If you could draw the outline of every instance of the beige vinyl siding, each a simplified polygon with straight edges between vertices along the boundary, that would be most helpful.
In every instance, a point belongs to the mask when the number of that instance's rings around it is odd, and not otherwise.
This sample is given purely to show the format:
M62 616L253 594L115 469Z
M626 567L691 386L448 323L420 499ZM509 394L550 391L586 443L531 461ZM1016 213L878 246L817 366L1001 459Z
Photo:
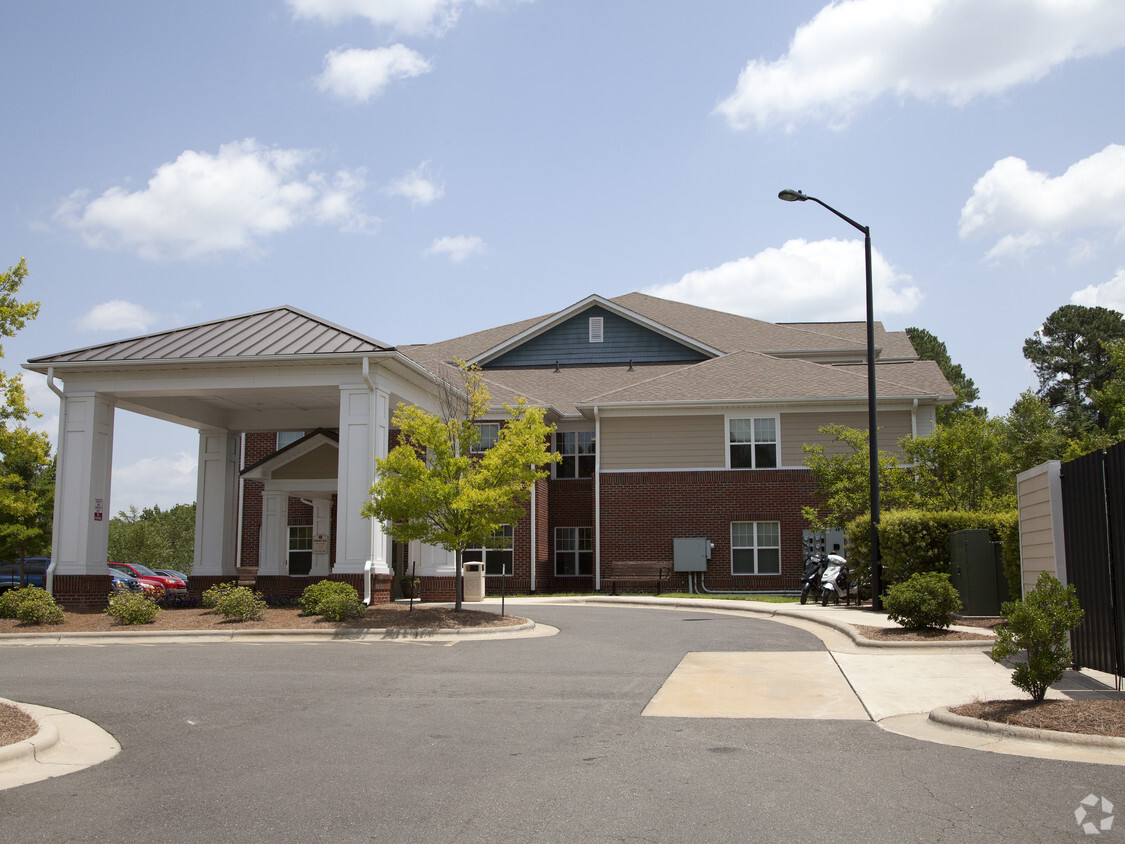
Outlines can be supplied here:
M827 454L837 453L838 449L833 438L821 433L818 429L834 423L866 431L868 425L867 411L856 412L792 413L781 413L780 436L782 449L781 466L801 466L805 458L803 447L804 443L825 445ZM878 438L880 450L902 455L898 446L899 440L912 435L911 414L909 410L879 412L877 419L879 430Z
M1045 571L1056 577L1065 580L1065 572L1060 572L1057 554L1062 543L1056 535L1056 522L1061 520L1061 514L1055 513L1051 497L1051 472L1048 463L1020 475L1017 488L1022 579L1023 594L1033 588L1040 574Z
M333 479L337 477L339 450L333 447L324 445L306 454L296 458L273 472L270 477L279 480L287 479L298 480L323 479Z
M598 446L602 471L669 469L720 468L726 466L725 445L725 424L723 415L693 416L692 415L659 417L602 417Z

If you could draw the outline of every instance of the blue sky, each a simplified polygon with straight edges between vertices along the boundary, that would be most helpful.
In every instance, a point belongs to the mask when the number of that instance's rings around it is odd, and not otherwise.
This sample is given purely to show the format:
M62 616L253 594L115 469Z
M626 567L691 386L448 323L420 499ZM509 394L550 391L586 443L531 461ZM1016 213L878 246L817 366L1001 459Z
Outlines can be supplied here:
M893 330L916 325L934 332L975 380L990 411L1001 414L1034 382L1021 346L1053 309L1070 302L1125 309L1125 5L1118 0L923 0L631 2L608 0L165 0L161 2L16 0L6 3L0 41L7 68L0 82L7 121L0 145L0 267L28 260L26 296L43 302L40 318L3 346L9 373L29 357L288 303L393 344L433 341L562 308L592 293L612 296L636 290L776 321L863 319L862 240L856 231L814 204L781 203L780 188L802 189L870 227L876 256L875 315ZM118 412L111 509L194 500L195 433ZM26 378L44 430L56 434L57 402L37 375Z

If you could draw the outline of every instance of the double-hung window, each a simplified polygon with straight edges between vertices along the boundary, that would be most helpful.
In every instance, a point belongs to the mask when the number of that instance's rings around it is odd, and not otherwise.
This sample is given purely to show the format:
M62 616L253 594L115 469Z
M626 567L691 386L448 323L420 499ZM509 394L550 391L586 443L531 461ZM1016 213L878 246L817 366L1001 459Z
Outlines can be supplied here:
M732 575L780 574L780 526L778 522L770 521L761 522L732 522L731 527L731 549Z
M593 527L556 527L555 532L555 572L557 576L588 576L593 574L594 551L593 536Z
M304 431L286 431L282 432L277 432L277 441L276 445L278 451L293 443L301 439L305 436Z
M493 422L483 422L479 423L474 423L478 436L477 442L470 449L470 453L483 453L496 444L498 440L500 427L499 423Z
M502 525L492 536L486 547L467 549L463 551L462 562L485 562L485 575L513 575L513 527L509 525Z
M755 418L730 418L729 423L729 456L730 468L777 468L778 462L777 418L773 417L757 417Z
M554 436L554 447L562 459L555 465L555 478L586 478L594 476L596 445L594 432L556 432Z

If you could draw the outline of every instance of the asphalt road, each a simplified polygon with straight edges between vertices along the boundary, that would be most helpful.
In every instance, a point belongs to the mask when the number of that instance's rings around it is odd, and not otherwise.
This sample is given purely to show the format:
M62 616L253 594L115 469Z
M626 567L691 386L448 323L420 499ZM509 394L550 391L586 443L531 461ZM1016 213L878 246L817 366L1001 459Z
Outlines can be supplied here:
M870 722L641 717L641 712L685 654L695 651L822 650L813 635L772 621L684 611L588 606L517 605L512 610L561 629L556 637L446 643L377 642L11 647L0 650L0 696L78 713L112 733L124 748L119 756L86 771L0 792L0 838L7 844L44 841L436 842L735 841L1091 841L1075 823L1074 809L1091 792L1117 803L1125 816L1125 769L1007 756L936 745L886 733ZM1125 840L1125 817L1095 840Z

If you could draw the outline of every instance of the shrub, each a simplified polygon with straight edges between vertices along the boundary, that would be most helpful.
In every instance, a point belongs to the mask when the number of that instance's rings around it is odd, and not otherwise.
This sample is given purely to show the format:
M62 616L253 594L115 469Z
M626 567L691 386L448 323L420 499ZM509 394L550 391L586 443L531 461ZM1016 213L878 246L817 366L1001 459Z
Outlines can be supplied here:
M335 591L324 596L319 603L317 612L327 621L343 621L353 618L363 617L367 609L358 598L358 594L353 587L347 586L351 591L350 595L340 591Z
M1026 662L1016 664L1011 682L1037 701L1042 701L1049 686L1061 679L1072 658L1068 638L1068 632L1081 624L1084 616L1073 585L1065 587L1047 572L1041 572L1035 587L1022 600L1004 603L1001 610L1008 623L998 630L998 640L990 654L992 660L1001 661L1022 651L1026 651Z
M213 585L203 592L201 598L200 602L203 607L209 609L215 609L220 599L225 593L238 587L236 582L232 581L228 581Z
M913 574L906 582L889 586L883 603L890 618L908 629L932 628L948 628L952 620L952 614L960 610L962 605L957 592L952 585L948 574L930 572Z
M320 607L322 601L330 595L340 595L349 596L358 603L358 592L349 584L339 581L321 580L306 587L302 593L300 601L302 612L305 616L322 614Z
M40 587L29 586L25 588L8 590L1 598L7 598L14 610L13 614L4 617L14 617L26 624L59 624L63 622L65 617L62 608L58 606L51 594Z
M148 624L154 622L159 614L160 610L155 600L142 593L126 592L115 592L110 594L109 603L104 612L121 625Z
M23 597L21 593L27 590L20 588L12 588L0 594L0 618L6 618L13 619L17 617L16 613Z
M250 588L234 586L235 587L222 590L214 609L226 619L236 621L253 621L260 620L267 605L261 595Z

